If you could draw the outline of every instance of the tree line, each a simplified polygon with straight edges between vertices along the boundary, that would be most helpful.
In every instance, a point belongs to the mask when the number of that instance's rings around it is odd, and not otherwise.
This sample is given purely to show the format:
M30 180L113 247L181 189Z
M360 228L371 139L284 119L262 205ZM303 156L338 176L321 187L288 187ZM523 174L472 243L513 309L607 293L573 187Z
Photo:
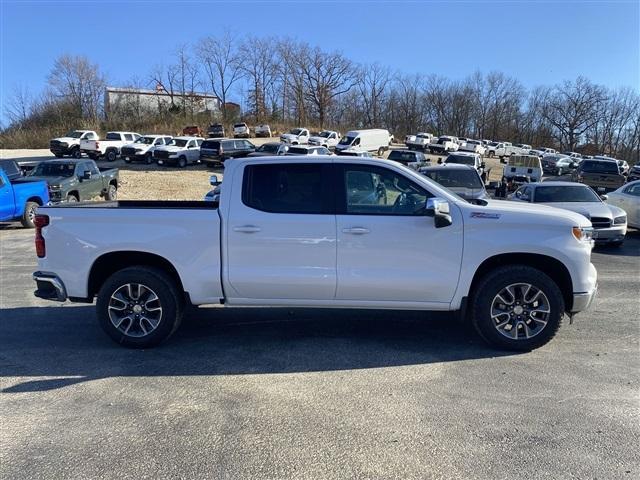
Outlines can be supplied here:
M580 77L526 90L520 81L501 72L476 72L461 80L454 80L435 74L408 74L394 71L382 64L360 64L339 52L328 51L301 41L274 37L236 37L226 33L200 39L192 44L180 45L165 63L156 65L148 73L132 77L123 87L160 89L171 100L165 109L150 111L130 102L108 111L104 111L104 92L108 81L99 66L86 57L63 55L56 59L48 76L46 92L34 99L25 89L16 89L5 103L5 114L10 124L1 132L5 140L15 131L96 125L144 130L185 123L219 121L227 124L241 119L253 123L338 129L386 127L399 139L406 134L422 131L483 139L502 140L594 153L603 153L637 162L640 154L640 95L631 87L612 89ZM211 91L221 100L221 112L203 112L197 107L197 91ZM242 110L231 109L232 102L240 103Z

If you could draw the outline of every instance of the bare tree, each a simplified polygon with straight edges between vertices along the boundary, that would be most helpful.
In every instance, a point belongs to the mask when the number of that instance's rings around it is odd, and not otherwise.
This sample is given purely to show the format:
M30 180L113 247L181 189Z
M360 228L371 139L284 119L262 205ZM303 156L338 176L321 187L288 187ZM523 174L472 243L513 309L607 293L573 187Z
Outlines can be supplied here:
M53 68L48 77L48 84L53 95L63 101L73 106L77 111L78 118L97 120L101 110L101 105L106 85L106 80L96 64L92 64L85 56L62 55L55 60Z
M163 113L164 107L164 95L169 96L169 111L173 112L177 111L178 107L175 100L179 92L178 83L179 85L179 69L174 65L167 66L161 65L157 65L153 70L150 77L157 94L158 110Z
M6 101L5 108L5 114L11 124L25 123L33 112L35 102L28 88L24 86L14 86L12 93Z
M358 70L357 75L357 86L360 94L367 126L378 127L381 123L381 115L384 99L391 78L390 69L375 63L374 64L361 66Z
M206 37L200 40L197 46L197 50L204 69L205 75L209 85L213 92L222 102L221 106L224 121L227 121L227 98L233 86L242 76L242 72L233 37L229 33L225 33L222 37Z
M276 53L272 47L277 42L272 38L262 38L248 37L240 46L239 52L243 59L241 66L243 72L247 78L249 85L249 90L248 98L256 123L265 119L267 115L267 95L272 95L277 73L276 62Z
M349 91L356 83L356 74L352 62L339 53L324 53L317 47L300 56L300 67L302 72L305 89L305 96L317 110L319 126L323 127L327 113L335 98Z

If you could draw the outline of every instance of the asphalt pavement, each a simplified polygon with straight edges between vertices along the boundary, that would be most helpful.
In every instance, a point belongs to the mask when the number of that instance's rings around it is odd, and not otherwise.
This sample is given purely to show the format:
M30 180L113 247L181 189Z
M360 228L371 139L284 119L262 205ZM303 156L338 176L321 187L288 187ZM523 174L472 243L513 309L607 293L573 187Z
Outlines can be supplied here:
M92 306L50 303L33 298L35 260L32 232L6 225L0 233L0 479L104 478L327 479L533 478L640 479L640 231L631 231L623 248L597 248L592 256L600 277L600 292L592 309L565 323L551 344L524 355L501 352L486 347L470 330L446 314L354 310L264 309L195 308L170 342L154 350L134 351L115 346L99 329Z

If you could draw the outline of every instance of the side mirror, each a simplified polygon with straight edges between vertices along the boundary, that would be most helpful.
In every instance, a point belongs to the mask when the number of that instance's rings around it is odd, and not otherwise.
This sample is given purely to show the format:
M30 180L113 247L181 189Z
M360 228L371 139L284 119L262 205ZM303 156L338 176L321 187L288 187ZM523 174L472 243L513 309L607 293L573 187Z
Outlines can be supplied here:
M485 169L486 167L486 166L485 162L481 162L483 163L480 163L480 168Z
M450 213L450 207L448 202L442 198L436 197L427 199L425 210L425 215L434 217L434 223L436 228L440 228L452 225L452 219Z
M211 175L209 181L210 185L214 186L215 187L221 184L221 183L218 179L217 175Z
M87 180L91 179L91 172L89 170L85 170L83 173L82 178L83 180Z
M438 158L437 162L438 164L442 164L443 162L442 158Z
M599 196L601 197L600 198L604 201L608 200L608 195L604 194L603 194Z

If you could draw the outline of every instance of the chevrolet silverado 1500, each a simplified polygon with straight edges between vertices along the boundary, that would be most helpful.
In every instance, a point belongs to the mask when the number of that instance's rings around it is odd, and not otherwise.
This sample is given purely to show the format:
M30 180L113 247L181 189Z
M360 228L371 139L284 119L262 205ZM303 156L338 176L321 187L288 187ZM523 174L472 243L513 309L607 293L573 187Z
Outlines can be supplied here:
M37 208L48 203L49 197L46 183L41 181L35 181L23 178L22 173L20 169L14 160L7 159L5 160L0 160L0 222L19 220L25 228L34 228L34 220Z
M177 328L188 305L320 307L454 311L469 319L483 338L498 348L527 350L541 346L554 336L565 313L572 314L587 308L596 293L596 271L591 262L591 223L583 215L550 207L492 200L472 205L426 177L395 162L379 159L319 156L315 157L268 157L237 159L226 168L218 202L118 202L41 207L36 218L36 251L39 258L35 296L46 299L96 303L98 321L112 340L129 347L150 347L168 338Z

